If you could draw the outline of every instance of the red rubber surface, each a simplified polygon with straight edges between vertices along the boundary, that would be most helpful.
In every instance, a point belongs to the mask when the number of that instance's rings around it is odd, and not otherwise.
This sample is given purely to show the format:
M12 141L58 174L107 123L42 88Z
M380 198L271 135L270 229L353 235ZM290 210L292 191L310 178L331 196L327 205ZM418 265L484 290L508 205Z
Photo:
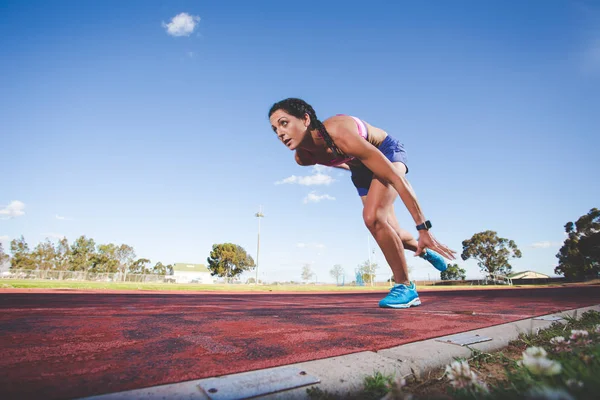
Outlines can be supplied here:
M59 399L80 397L247 371L369 350L388 348L407 343L585 306L600 304L600 286L533 289L426 291L420 293L422 306L404 310L380 309L376 304L386 293L276 294L205 293L136 293L74 291L0 290L0 392L3 399Z

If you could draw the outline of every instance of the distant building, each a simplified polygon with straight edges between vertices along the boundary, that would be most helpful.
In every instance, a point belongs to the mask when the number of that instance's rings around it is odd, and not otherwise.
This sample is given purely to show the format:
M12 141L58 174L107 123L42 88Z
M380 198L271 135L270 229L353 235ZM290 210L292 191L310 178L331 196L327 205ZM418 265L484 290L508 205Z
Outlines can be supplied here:
M172 278L174 278L176 283L190 283L213 284L215 280L205 265L200 264L175 263L173 266L173 272Z
M539 279L550 278L550 276L540 273L534 271L530 271L528 270L526 271L513 273L507 276L511 279L513 280L524 279Z

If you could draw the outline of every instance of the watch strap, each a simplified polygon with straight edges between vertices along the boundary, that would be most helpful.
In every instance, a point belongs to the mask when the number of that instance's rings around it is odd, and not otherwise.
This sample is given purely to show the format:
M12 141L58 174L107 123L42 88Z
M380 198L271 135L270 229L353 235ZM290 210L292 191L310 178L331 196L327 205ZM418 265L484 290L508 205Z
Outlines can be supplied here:
M431 222L428 220L425 221L425 222L416 226L416 229L419 230L429 230L432 226Z

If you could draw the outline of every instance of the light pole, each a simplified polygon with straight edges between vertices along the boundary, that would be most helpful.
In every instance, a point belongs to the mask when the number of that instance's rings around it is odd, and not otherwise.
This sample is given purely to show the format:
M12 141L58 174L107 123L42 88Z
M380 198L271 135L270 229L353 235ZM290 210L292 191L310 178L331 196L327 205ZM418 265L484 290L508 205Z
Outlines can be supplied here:
M258 285L258 267L260 243L260 218L265 217L262 213L262 206L260 206L259 211L255 215L258 219L258 228L257 247L256 268L256 280L255 284Z

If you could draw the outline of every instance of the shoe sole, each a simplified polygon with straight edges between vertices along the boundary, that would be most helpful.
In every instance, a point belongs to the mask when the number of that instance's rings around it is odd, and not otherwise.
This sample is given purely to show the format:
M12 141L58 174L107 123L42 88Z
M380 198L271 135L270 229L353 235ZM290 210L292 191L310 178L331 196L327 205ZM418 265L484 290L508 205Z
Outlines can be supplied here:
M382 308L390 308L401 309L408 308L412 306L417 306L421 305L421 301L418 297L405 304L392 305L388 304L389 305L379 306Z

